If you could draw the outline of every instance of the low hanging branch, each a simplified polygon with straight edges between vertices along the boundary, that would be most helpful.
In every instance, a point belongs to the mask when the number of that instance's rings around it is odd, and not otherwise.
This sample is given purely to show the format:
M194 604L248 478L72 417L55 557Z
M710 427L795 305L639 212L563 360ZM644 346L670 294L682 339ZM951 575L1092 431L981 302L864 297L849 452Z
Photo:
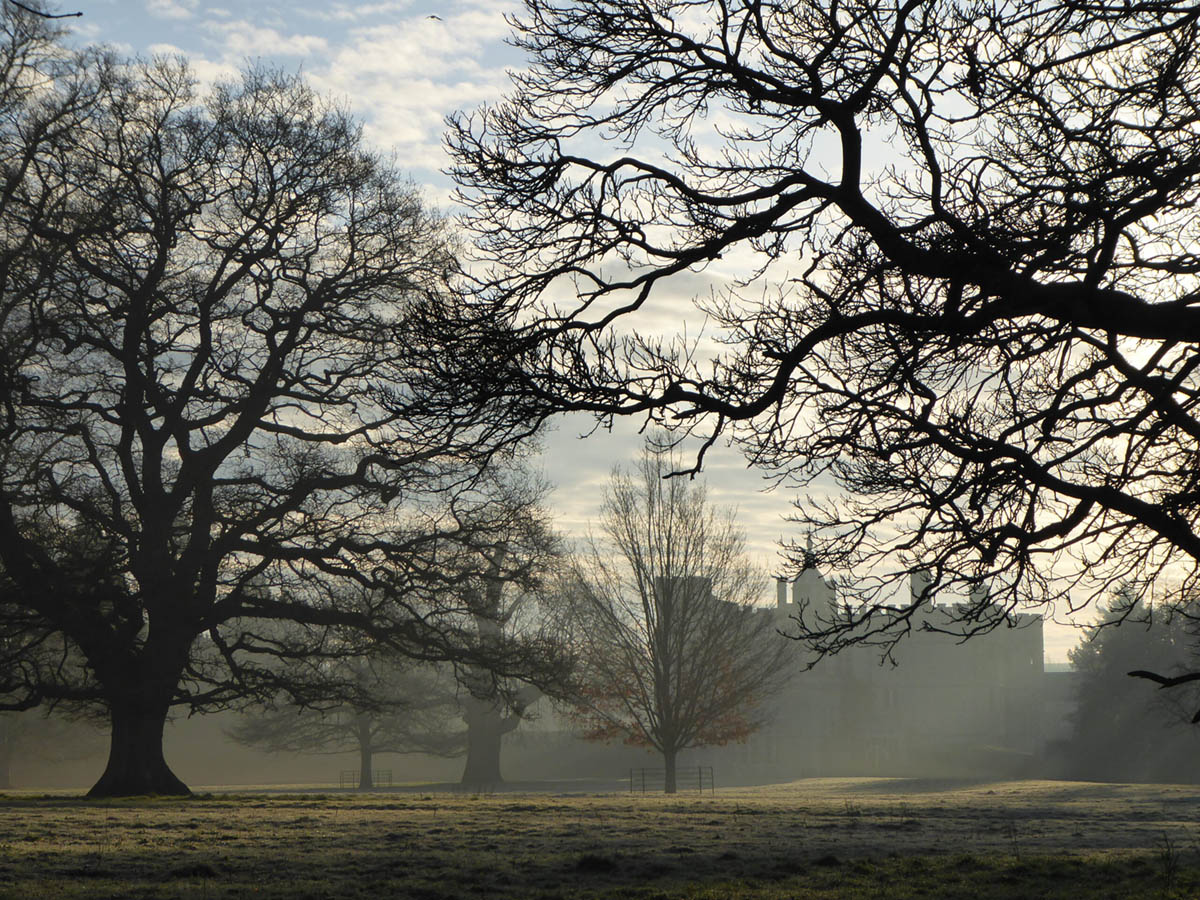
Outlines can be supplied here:
M1147 679L1158 684L1161 689L1168 689L1200 681L1200 672L1191 672L1178 676L1165 676L1145 670L1136 670L1126 673L1131 677ZM1191 720L1192 724L1200 723L1200 710L1196 711Z
M82 11L72 13L54 14L33 8L16 0L6 0L11 4L33 15L46 19L60 19L84 16Z

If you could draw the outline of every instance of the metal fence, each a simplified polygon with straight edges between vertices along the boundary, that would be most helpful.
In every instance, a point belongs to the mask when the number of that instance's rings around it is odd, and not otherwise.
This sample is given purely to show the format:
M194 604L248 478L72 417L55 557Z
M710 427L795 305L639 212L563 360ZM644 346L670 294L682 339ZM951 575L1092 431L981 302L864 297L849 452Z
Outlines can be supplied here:
M676 790L696 790L701 793L707 789L711 793L716 793L712 766L683 766L676 769ZM666 780L665 768L630 768L629 773L629 793L661 792L665 790Z
M339 787L343 789L356 789L361 787L359 770L341 770L339 780ZM375 788L392 786L392 770L372 770L372 784Z

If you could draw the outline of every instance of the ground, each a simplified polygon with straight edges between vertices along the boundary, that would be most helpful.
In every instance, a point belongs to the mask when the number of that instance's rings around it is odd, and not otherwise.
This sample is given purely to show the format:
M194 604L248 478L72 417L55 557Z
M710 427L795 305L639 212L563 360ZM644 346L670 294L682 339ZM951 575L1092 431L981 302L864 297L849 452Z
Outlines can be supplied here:
M88 801L75 796L15 792L0 796L0 898L427 898L716 898L962 898L1093 897L1182 898L1200 896L1200 788L1034 781L984 783L894 779L810 779L783 785L680 795L525 793L470 794L415 787L371 794L213 792L188 800Z

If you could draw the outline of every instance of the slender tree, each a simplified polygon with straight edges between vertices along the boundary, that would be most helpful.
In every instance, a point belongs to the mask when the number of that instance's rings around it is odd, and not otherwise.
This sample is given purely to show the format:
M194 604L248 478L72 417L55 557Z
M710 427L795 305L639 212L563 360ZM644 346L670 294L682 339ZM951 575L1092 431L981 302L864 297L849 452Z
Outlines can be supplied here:
M289 690L303 704L355 686L322 678L315 687L280 682L278 660L332 660L382 642L415 659L480 662L481 648L468 640L476 614L454 589L491 544L528 513L497 480L493 463L530 425L498 408L431 395L425 332L405 326L422 306L453 307L456 258L444 224L391 166L364 148L358 123L293 77L254 70L201 96L184 63L128 62L77 55L56 44L44 21L5 3L0 14L7 64L0 101L0 319L4 323L0 351L0 632L4 637L1 708L22 709L48 702L99 703L111 719L111 755L93 795L186 793L162 756L162 730L170 709L212 709ZM538 680L554 656L545 645L512 641L488 646L488 666ZM525 579L525 555L513 553L503 577Z
M1194 5L1176 0L1008 3L997 0L799 0L529 0L511 25L529 61L504 103L453 118L449 138L469 227L491 267L467 335L504 316L520 329L505 344L516 364L488 370L487 385L460 373L462 390L525 392L546 408L641 415L713 440L725 434L781 479L816 488L795 515L815 533L819 558L859 574L846 620L796 623L798 631L829 652L856 640L895 641L911 627L920 604L903 601L902 580L920 568L932 573L931 590L955 589L964 596L986 581L989 606L963 604L958 632L995 627L1024 602L1091 602L1123 582L1138 592L1166 571L1190 594L1200 576L1199 381L1196 237L1200 187L1200 19ZM637 334L646 309L698 271L712 274L717 295L701 301L716 348ZM846 490L830 498L830 476Z
M615 472L606 491L601 516L602 539L594 541L581 560L574 597L579 616L582 668L578 713L589 738L601 740L620 738L633 745L656 749L664 757L666 793L675 793L677 755L684 749L746 739L764 720L764 702L784 685L797 663L793 646L779 635L770 612L753 608L764 588L764 581L745 558L743 538L731 515L710 506L702 486L683 479L666 477L680 462L648 445L633 473Z

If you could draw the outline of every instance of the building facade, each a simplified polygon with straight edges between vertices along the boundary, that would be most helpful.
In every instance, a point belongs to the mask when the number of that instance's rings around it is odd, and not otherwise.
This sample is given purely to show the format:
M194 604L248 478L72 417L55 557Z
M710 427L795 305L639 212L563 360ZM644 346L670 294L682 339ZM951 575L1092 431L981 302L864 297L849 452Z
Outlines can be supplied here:
M1007 626L965 640L921 627L951 628L956 608L925 596L911 632L894 648L890 659L881 659L880 647L853 647L820 661L808 671L800 671L771 705L770 722L740 746L714 749L714 763L736 780L775 780L828 775L903 775L1024 774L1035 770L1046 740L1043 710L1044 683L1042 618L1036 615L1019 615ZM837 600L834 586L811 564L792 583L778 581L775 614L782 629L803 610L831 611ZM927 586L917 574L911 588L915 599L927 594Z

